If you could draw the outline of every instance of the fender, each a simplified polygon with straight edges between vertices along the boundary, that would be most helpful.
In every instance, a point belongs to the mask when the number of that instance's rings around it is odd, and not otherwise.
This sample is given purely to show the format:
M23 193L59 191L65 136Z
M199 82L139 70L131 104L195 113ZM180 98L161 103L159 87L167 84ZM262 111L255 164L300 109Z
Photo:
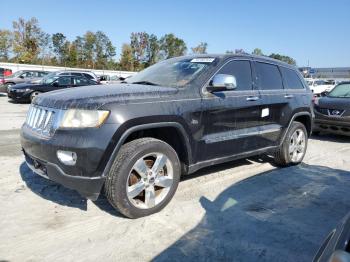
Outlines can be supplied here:
M155 128L164 127L175 127L180 133L185 143L185 145L187 152L187 156L190 163L192 162L192 155L190 143L188 137L188 135L182 125L176 122L160 122L158 123L152 123L137 125L132 127L128 129L124 132L114 148L112 154L111 154L102 174L102 177L106 177L110 170L114 160L118 153L121 147L129 135L134 132L137 131Z
M287 133L290 128L292 123L295 119L296 118L300 116L308 116L310 118L311 124L310 122L311 126L311 130L312 130L313 120L313 116L310 112L306 111L302 111L302 112L295 113L289 122L288 126L285 130L281 138L279 146L281 146L283 143L285 139L285 137Z

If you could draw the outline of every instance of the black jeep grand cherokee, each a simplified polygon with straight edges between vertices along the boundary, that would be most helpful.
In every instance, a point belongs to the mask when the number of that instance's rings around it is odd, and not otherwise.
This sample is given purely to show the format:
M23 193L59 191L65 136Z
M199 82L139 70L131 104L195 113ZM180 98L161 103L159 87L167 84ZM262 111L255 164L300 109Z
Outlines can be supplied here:
M207 55L172 58L150 67L130 78L124 83L113 86L95 86L56 91L40 95L34 99L21 132L21 141L27 164L38 174L76 190L82 195L96 201L103 186L107 197L111 204L126 216L133 218L149 215L158 211L168 204L177 189L181 174L190 173L207 166L263 153L274 154L276 163L282 166L297 164L303 160L307 146L307 140L312 128L312 94L296 68L272 59L246 55Z

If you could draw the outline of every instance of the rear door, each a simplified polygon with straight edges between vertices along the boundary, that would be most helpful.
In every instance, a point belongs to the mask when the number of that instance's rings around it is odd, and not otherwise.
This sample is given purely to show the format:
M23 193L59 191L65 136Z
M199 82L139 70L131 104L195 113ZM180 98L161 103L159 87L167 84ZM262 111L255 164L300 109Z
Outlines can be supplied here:
M257 85L260 91L261 98L259 122L261 126L260 125L259 147L263 148L278 145L284 123L286 117L286 113L289 109L288 104L290 100L286 97L286 93L284 89L282 76L279 68L277 65L263 61L256 60L254 63L256 74L256 79Z
M230 156L257 149L258 145L256 141L257 130L259 125L259 110L260 102L258 90L254 90L252 76L251 61L247 59L245 60L233 60L224 65L216 74L225 74L232 75L236 78L237 86L235 90L216 92L208 97L203 99L203 107L202 116L203 134L200 152L200 160L205 160L223 157Z

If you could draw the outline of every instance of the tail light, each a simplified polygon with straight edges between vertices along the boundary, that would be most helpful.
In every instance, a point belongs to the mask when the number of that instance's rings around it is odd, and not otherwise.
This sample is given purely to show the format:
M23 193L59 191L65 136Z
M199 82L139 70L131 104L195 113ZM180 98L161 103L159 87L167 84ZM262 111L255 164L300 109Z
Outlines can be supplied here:
M0 78L0 84L4 84L5 82L4 78Z

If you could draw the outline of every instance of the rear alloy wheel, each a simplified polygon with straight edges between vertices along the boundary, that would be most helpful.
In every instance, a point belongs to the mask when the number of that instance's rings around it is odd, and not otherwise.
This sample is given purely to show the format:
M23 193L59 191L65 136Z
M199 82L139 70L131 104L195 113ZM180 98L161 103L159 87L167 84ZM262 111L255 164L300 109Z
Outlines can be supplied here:
M291 160L293 163L297 163L301 161L305 153L306 141L305 134L303 130L301 129L296 129L292 135L290 139L289 151L289 155Z
M305 126L302 123L294 121L292 124L289 130L288 130L284 141L280 147L275 153L275 163L280 166L286 166L299 164L303 159L306 153L308 136Z
M131 218L136 218L149 215L158 212L168 204L174 195L178 185L180 177L180 163L177 155L174 149L169 145L163 141L152 138L141 138L127 143L122 146L114 162L105 182L105 191L107 198L112 205L124 215Z
M36 96L39 96L37 95L41 94L41 92L35 91L30 95L30 101L32 102Z

